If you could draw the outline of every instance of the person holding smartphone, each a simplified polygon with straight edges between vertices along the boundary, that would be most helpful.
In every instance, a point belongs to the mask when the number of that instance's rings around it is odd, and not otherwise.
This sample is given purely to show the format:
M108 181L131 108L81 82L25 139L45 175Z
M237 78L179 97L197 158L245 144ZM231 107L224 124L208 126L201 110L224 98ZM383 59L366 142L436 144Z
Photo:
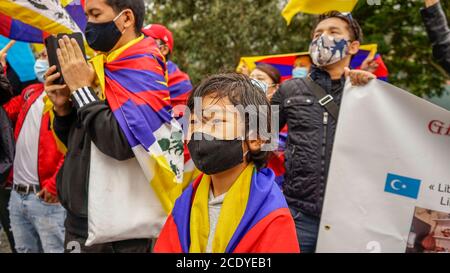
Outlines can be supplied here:
M89 223L88 209L91 198L88 193L90 183L102 183L106 181L111 185L116 177L107 175L94 178L91 169L106 174L111 173L111 165L107 162L114 162L128 176L119 180L121 184L135 182L135 172L130 172L130 164L138 164L135 148L145 145L142 141L158 139L151 129L159 124L170 125L170 96L165 76L167 71L164 59L153 38L145 38L141 32L145 14L145 6L143 0L88 0L85 9L88 21L85 31L86 41L99 54L87 63L77 42L65 35L60 41L57 53L62 73L56 72L56 66L51 66L47 74L45 90L53 104L55 134L67 150L65 162L58 176L58 192L62 203L67 210L65 245L67 252L96 253L102 252L125 253L150 252L152 238L142 238L130 233L131 239L115 238L87 246ZM63 75L65 83L61 85L53 82ZM108 228L117 228L111 224ZM128 221L125 214L123 221ZM120 203L124 200L115 200ZM101 165L101 171L97 166Z
M14 136L16 143L16 149L14 159L13 182L11 196L9 202L10 220L14 238L16 251L20 253L62 253L63 249L65 209L60 205L56 192L56 175L64 160L62 153L58 151L56 142L50 129L50 112L46 109L44 99L45 95L43 81L43 76L48 68L46 50L40 52L34 67L39 83L30 85L24 89L20 95L13 98L7 103L3 107L11 121L15 124Z

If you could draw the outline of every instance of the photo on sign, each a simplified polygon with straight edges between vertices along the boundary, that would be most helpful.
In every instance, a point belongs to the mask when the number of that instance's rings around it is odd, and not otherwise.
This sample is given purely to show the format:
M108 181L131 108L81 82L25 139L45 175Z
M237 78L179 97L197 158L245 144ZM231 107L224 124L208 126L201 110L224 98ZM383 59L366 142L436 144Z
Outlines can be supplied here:
M406 253L450 253L450 214L432 210L416 207L414 216L408 238Z

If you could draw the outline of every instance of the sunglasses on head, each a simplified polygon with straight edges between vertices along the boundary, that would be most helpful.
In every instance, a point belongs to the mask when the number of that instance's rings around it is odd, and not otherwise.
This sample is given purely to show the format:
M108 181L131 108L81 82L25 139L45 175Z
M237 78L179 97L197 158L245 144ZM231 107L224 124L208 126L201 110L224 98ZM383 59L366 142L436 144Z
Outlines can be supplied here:
M344 19L347 19L349 22L350 27L351 27L355 37L355 39L353 40L358 41L359 39L359 32L356 26L355 25L355 21L351 13L343 13L340 17Z

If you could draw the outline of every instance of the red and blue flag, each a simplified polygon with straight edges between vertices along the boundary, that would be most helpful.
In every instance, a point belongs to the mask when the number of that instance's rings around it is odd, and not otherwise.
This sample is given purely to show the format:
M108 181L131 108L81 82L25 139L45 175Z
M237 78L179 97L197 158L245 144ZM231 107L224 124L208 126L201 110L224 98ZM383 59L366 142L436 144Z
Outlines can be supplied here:
M299 252L299 246L296 234L295 225L284 197L278 186L274 182L275 177L273 171L269 169L263 169L259 171L252 171L249 189L248 201L242 203L244 213L237 226L232 232L230 240L225 243L224 253L292 253ZM192 237L191 219L192 219L191 213L193 209L193 203L203 182L203 176L200 176L195 182L190 185L176 202L175 206L162 231L155 247L155 253L189 253L191 249ZM233 214L237 212L223 212L225 209L225 202L220 213ZM227 194L231 194L231 189Z

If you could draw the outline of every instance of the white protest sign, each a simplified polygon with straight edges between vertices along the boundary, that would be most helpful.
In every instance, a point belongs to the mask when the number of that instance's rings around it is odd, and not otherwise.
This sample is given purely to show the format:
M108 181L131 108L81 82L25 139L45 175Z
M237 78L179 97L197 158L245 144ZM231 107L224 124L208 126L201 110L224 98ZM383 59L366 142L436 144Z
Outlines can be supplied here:
M373 81L366 86L358 87L346 86L340 112L340 118L336 134L318 240L317 252L450 252L450 112L434 105L407 92L381 81Z

